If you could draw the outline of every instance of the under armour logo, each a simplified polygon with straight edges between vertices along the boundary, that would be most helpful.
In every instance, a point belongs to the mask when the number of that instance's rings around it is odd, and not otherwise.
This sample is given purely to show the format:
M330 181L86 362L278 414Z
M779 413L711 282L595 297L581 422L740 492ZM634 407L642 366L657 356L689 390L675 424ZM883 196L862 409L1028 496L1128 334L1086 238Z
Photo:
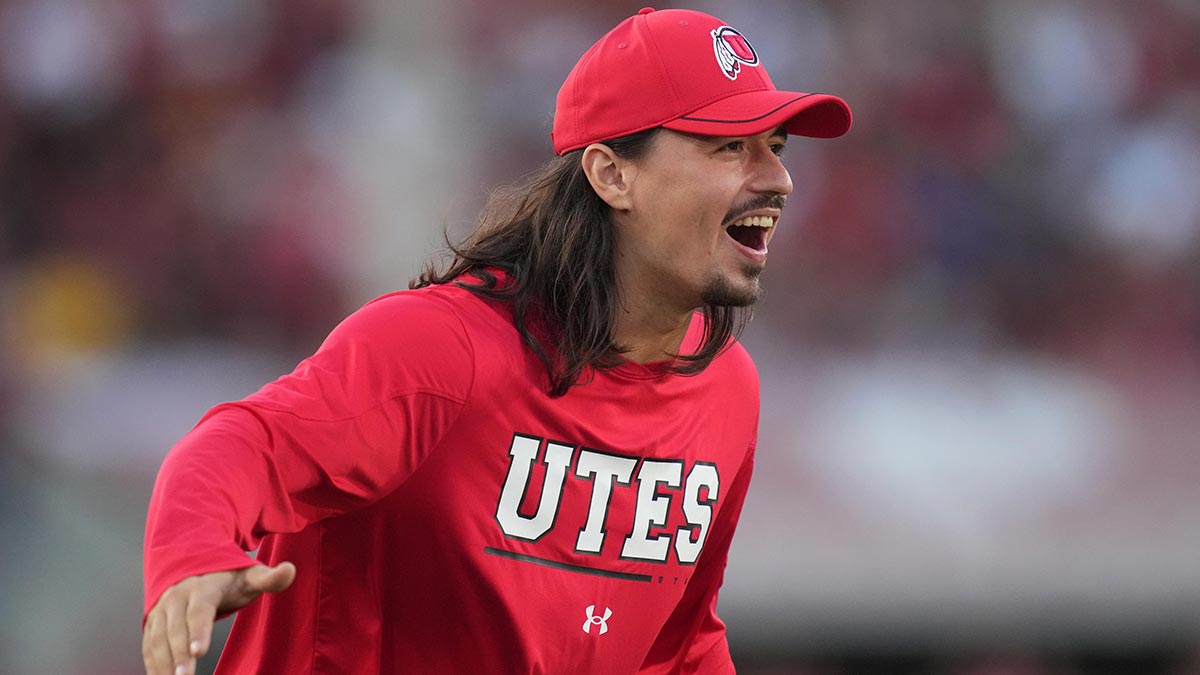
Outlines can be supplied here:
M607 620L611 617L613 611L609 608L605 608L603 616L596 616L594 612L596 605L589 605L586 609L587 620L583 623L582 630L590 635L591 626L595 625L599 626L599 635L605 634L608 630Z

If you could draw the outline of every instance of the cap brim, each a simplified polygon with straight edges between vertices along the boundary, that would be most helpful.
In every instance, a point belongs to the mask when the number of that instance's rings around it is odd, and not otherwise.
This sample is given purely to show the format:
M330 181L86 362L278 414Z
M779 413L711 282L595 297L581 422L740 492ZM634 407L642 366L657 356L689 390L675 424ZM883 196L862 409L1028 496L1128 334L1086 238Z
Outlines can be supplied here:
M751 136L782 126L788 134L819 138L834 138L844 134L851 128L852 116L849 106L841 99L832 95L771 90L761 90L739 93L710 104L662 125L666 128L682 132L714 136Z

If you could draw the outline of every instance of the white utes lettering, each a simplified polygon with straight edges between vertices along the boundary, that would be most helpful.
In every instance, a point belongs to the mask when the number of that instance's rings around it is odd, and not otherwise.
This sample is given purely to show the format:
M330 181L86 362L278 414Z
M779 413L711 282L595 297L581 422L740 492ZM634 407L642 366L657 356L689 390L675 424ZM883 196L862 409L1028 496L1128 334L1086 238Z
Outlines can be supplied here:
M635 490L636 503L629 535L623 540L620 557L624 559L666 563L672 547L680 564L693 565L699 557L712 521L713 509L719 494L719 476L716 465L708 462L694 462L684 479L685 463L681 460L658 460L617 455L555 442L544 442L542 438L515 434L510 447L510 465L498 502L496 520L507 537L537 542L555 527L568 475L593 482L586 519L579 530L575 545L575 552L596 555L600 553L607 533L606 525L615 490L619 487ZM544 468L541 492L534 515L523 515L519 510L527 495L539 454ZM686 523L672 533L663 531L681 485L683 489L680 509ZM575 469L570 471L573 457Z

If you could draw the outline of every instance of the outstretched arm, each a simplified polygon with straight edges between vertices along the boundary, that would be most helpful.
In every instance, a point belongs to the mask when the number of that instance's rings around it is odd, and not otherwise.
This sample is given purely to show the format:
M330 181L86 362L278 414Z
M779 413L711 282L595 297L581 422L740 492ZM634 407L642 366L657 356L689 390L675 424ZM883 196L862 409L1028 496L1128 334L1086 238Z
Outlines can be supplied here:
M312 523L368 505L396 489L423 462L461 410L473 381L473 355L462 325L443 300L420 294L397 294L369 304L342 323L315 354L290 373L243 400L218 406L173 448L162 466L150 504L145 541L144 651L148 670L194 663L193 642L206 649L213 617L242 607L264 592L282 591L296 574L291 564L268 569L247 556L267 534L299 531Z

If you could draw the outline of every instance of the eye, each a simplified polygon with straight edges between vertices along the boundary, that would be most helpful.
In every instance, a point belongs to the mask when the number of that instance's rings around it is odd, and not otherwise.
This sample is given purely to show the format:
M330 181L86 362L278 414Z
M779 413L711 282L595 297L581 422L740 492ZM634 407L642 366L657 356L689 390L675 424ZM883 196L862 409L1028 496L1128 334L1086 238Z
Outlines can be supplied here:
M722 151L735 152L741 151L745 146L745 142L741 140L736 140L727 143L720 148Z
M772 143L770 146L771 151L778 157L782 157L786 148L786 143L778 142L780 143Z

